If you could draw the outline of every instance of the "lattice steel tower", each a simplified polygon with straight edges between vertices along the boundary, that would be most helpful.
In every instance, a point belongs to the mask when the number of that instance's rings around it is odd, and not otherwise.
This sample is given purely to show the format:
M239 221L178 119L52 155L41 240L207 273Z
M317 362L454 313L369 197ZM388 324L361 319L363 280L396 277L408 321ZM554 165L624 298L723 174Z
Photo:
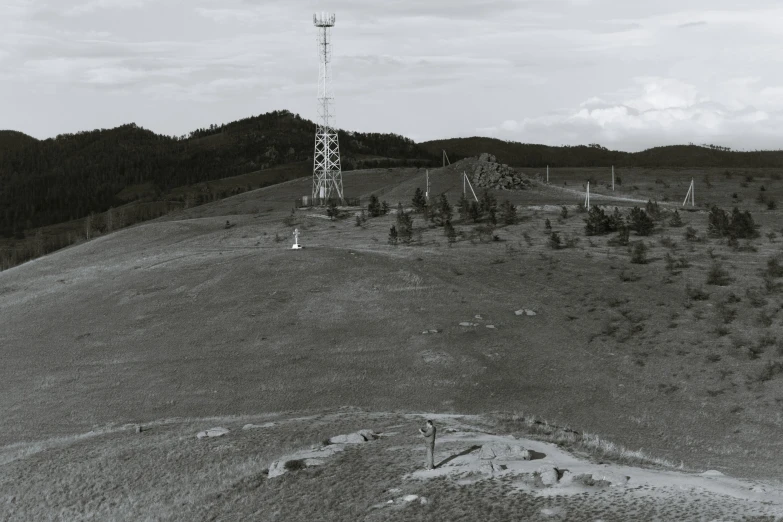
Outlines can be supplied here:
M313 15L313 21L317 29L317 34L319 62L318 99L318 118L315 139L313 182L312 198L322 200L338 197L340 201L344 202L339 149L338 134L334 127L333 96L331 85L331 46L330 42L331 30L335 23L335 14L322 13Z

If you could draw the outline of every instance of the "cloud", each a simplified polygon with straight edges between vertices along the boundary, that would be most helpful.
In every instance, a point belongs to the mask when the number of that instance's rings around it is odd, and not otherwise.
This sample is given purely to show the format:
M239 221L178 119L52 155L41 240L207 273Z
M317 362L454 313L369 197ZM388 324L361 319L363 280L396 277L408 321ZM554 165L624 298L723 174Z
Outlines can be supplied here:
M588 98L577 107L538 117L531 117L518 120L507 120L496 126L479 128L479 132L515 141L540 142L552 145L569 144L599 143L624 150L637 150L659 145L682 143L718 143L727 139L730 145L756 149L761 145L778 148L780 135L783 131L783 122L780 118L783 107L783 87L767 87L756 92L761 109L748 105L737 108L729 108L719 100L713 100L694 86L672 78L641 77L635 79L635 96L626 99L612 94ZM750 79L738 79L726 83L746 87L755 83Z

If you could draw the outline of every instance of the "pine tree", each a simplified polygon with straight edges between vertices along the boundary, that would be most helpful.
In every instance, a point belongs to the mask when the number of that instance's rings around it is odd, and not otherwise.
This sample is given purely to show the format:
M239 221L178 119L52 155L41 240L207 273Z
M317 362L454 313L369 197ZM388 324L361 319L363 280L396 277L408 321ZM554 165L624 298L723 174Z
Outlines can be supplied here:
M422 189L417 187L413 196L412 201L413 206L416 212L424 212L427 206L427 201Z
M648 216L646 212L638 207L634 207L631 211L629 216L630 228L636 232L639 236L646 236L650 234L655 226L653 220Z
M585 223L585 232L587 236L600 235L606 234L610 228L610 219L601 208L595 205L589 209L587 218L584 219Z
M468 219L469 215L470 204L467 198L465 193L462 193L457 205L457 208L459 216L462 221L466 221Z
M372 217L377 217L381 215L382 211L381 206L377 197L373 193L370 197L370 201L368 205L367 210L371 218Z
M386 215L389 213L390 209L390 207L388 203L384 200L381 205L381 213L382 215Z
M684 224L678 211L676 209L670 221L669 222L669 226L674 227L682 227Z
M444 225L444 232L448 240L449 244L453 244L456 240L456 232L450 220L447 220Z
M505 200L502 206L502 216L503 222L507 225L513 225L517 223L517 214L515 205L510 202L509 200Z
M470 203L469 210L469 216L474 223L477 223L481 217L481 213L479 205L477 202L474 201Z
M398 242L398 234L395 226L393 224L390 229L388 241L390 245L396 245Z
M451 206L445 194L441 194L438 200L437 209L437 214L442 224L452 219L453 211Z

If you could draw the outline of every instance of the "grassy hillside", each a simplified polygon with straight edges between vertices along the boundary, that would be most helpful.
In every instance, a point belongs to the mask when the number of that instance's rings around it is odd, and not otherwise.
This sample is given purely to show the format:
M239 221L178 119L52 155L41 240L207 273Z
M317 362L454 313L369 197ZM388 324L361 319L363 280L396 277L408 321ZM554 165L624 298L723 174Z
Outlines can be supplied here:
M780 334L783 289L779 210L757 200L783 196L783 183L776 172L721 176L712 171L619 170L624 182L614 193L596 186L593 200L626 211L634 204L680 192L691 178L701 179L696 198L751 211L760 228L757 239L733 241L709 235L704 207L681 212L683 227L669 226L670 214L658 222L651 236L632 235L629 247L611 245L614 235L584 236L584 214L577 210L584 170L552 169L552 185L495 195L518 204L519 223L498 226L454 220L458 240L450 247L443 230L414 215L414 243L394 246L386 242L395 214L374 218L358 227L352 215L332 222L319 210L291 211L291 200L309 189L310 179L297 179L186 209L67 248L0 273L0 419L0 455L31 455L31 460L14 459L4 476L37 477L29 491L41 491L41 462L53 454L32 451L55 436L69 442L57 457L99 480L103 492L118 481L105 473L106 461L154 452L153 469L139 462L136 489L155 484L127 513L143 516L142 505L162 506L185 493L169 485L176 475L160 459L182 463L197 487L191 515L242 513L255 492L285 514L284 499L315 486L307 474L284 479L283 486L256 485L255 478L271 458L334 434L307 428L284 430L272 438L219 440L207 449L175 449L198 430L212 427L210 418L357 407L372 412L482 413L525 411L686 467L769 481L779 480L783 391L783 341ZM345 187L366 200L373 192L394 206L424 184L423 168L346 172ZM332 476L332 484L361 483L350 501L327 491L328 511L350 518L381 494L373 475L351 474L357 461ZM103 501L84 486L72 500L18 493L28 507L67 505L105 515L120 497L110 492ZM158 442L126 441L116 427L138 424L160 426L175 418L192 419L182 431L162 432ZM445 191L454 204L462 191L458 172L431 170L434 193ZM206 458L190 459L202 453L233 456L218 487L211 481L217 464ZM432 482L420 491L433 498L458 498L450 483ZM405 473L410 460L385 460L383 452L369 469ZM107 429L106 454L78 434ZM529 514L510 500L498 508L497 518ZM632 263L632 251L637 241L646 245L645 263ZM304 251L290 250L293 227L299 228ZM234 452L237 446L263 452L260 458ZM70 478L57 473L54 487L65 488ZM433 511L458 516L444 501ZM562 237L561 249L552 247L551 231ZM665 212L681 207L678 200L661 204ZM296 503L303 514L316 507ZM481 495L500 494L491 487Z

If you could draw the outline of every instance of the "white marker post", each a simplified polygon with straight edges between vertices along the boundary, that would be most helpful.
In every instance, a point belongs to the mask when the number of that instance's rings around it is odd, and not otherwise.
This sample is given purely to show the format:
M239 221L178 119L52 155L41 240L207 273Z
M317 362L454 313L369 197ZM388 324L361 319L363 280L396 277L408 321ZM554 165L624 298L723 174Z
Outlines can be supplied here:
M691 183L687 192L682 206L685 206L690 196L691 202L691 206L695 206L694 184L694 180L692 179Z
M465 180L467 183L469 188L470 188L476 202L478 202L479 201L472 186L472 185L469 180L466 173L463 170L463 180L464 178L463 187Z
M615 181L614 168L612 165L612 191L616 190L615 189Z
M293 243L292 249L302 249L302 246L298 244L298 238L300 234L298 230L299 229L295 229L293 233L295 240L294 245Z
M589 209L590 203L590 184L588 180L587 184L586 191L585 203L584 204L586 209Z

